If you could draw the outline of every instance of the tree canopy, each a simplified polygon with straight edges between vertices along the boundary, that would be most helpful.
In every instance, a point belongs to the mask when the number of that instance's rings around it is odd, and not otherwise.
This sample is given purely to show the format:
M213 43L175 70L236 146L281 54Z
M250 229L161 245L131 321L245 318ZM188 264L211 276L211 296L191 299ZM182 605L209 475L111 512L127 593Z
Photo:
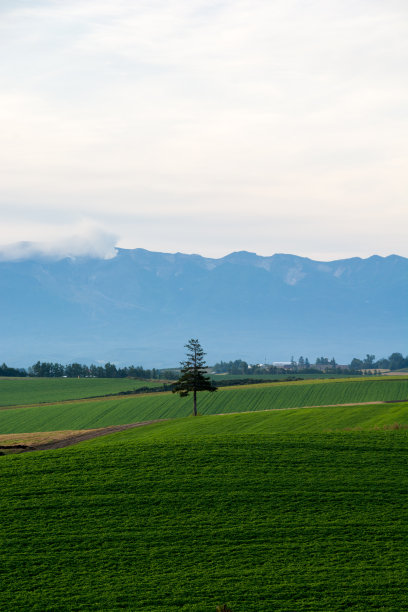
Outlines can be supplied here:
M181 363L181 374L179 378L173 386L173 393L179 393L180 397L187 397L191 391L193 394L193 404L194 416L197 416L197 392L202 391L214 392L218 389L212 383L210 377L206 376L206 364L204 358L205 353L197 339L190 339L184 347L187 349L186 360Z

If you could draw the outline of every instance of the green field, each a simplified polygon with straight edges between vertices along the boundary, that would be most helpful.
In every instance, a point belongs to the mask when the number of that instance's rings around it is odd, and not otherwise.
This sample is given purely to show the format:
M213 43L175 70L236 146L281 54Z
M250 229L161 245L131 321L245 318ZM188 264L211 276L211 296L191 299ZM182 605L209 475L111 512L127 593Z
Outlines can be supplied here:
M386 430L401 429L408 429L408 402L387 405L374 405L335 407L303 408L302 409L223 415L202 416L197 418L175 418L145 427L130 430L94 440L91 444L100 445L116 444L116 435L123 441L128 439L169 441L175 439L215 435L226 437L244 433L246 435L299 433L330 433Z
M408 483L408 402L333 407L329 404L407 399L408 378L364 379L278 383L226 388L199 396L200 417L181 418L191 414L191 398L183 399L170 393L131 397L91 400L0 410L0 433L82 429L161 418L167 421L98 438L59 450L0 456L1 499L0 600L3 611L126 610L157 612L215 612L216 606L227 603L233 612L317 612L366 611L397 612L408 609L407 577L408 529L406 494ZM95 379L61 380L69 386L50 386L47 391L61 401L73 390L94 395ZM98 391L113 392L110 383L136 383L105 378ZM310 405L322 407L291 409L286 408ZM83 380L91 386L74 387Z
M403 400L408 398L408 379L400 377L396 379L384 378L382 379L316 381L252 385L219 389L215 394L203 393L199 394L198 410L203 414L212 414L289 408L294 407L365 402L384 400ZM155 419L185 417L192 413L192 397L184 399L170 393L163 393L137 397L96 400L34 407L0 410L0 433L14 433L95 428Z
M107 378L103 379L82 378L78 379L70 378L14 378L0 378L0 406L22 405L70 400L101 396L136 389L144 386L153 387L162 384L141 380Z
M128 379L102 378L36 378L26 377L22 378L14 377L0 377L0 406L27 405L89 398L135 390L145 386L150 387L157 387L162 385L162 381L153 381ZM266 382L278 379L284 382L287 377L286 375L261 375L255 378ZM331 382L334 378L316 375L311 375L303 378L317 382ZM213 376L214 380L224 381L229 380L233 381L242 380L242 376L227 375L229 376ZM350 377L338 376L339 380L350 379ZM361 377L354 380L362 381Z
M325 372L306 374L300 374L288 372L284 374L256 374L250 375L246 374L210 374L211 378L215 381L251 379L252 376L255 380L272 381L276 381L274 380L284 381L290 378L300 378L306 380L312 380L316 379L325 380L350 378L354 375L346 374L323 373ZM359 378L363 378L360 375Z
M408 484L406 431L395 431L307 434L265 434L259 418L266 415L245 415L188 419L169 435L167 424L145 427L156 433L149 438L134 430L88 442L67 449L1 457L2 497L1 598L3 610L110 610L214 612L217 604L227 603L234 612L306 611L337 612L342 610L396 612L408 609L407 576L408 518L405 496ZM214 436L214 423L220 423L220 432ZM250 422L257 419L256 432Z

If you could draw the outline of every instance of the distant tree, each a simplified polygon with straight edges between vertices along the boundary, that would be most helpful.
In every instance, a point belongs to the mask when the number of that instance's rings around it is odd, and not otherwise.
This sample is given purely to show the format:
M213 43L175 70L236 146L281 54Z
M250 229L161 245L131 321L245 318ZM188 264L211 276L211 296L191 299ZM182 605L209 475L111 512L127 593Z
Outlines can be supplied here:
M89 367L89 375L94 378L104 378L105 376L105 371L104 367L100 366L95 366L97 365L93 364Z
M298 365L299 369L304 369L305 367L305 360L303 356L300 356L298 361Z
M304 364L306 369L309 369L310 367L310 363L308 358L306 356L305 360L305 364Z
M351 370L361 370L363 367L364 366L363 361L357 358L353 358L349 366Z
M75 363L69 364L65 367L65 375L70 378L78 378L84 376L84 366L78 363L74 362Z
M116 378L117 376L117 369L115 365L110 363L111 362L107 362L105 365L105 376L108 378Z
M364 358L363 365L364 369L372 369L374 364L375 356L374 354L367 354L365 360Z
M56 377L62 377L64 374L64 367L62 364L58 363L54 363L53 366L53 376Z
M29 369L30 375L40 377L58 377L63 376L64 372L64 367L60 364L56 363L44 362L36 361L38 362Z
M198 340L199 339L190 339L184 347L187 349L186 360L181 363L181 375L172 388L173 393L179 393L180 397L187 397L191 391L193 394L193 406L194 416L197 416L197 392L202 391L214 392L218 389L212 383L210 378L206 375L206 364L204 358L205 354Z
M388 369L390 368L390 364L389 360L385 358L381 358L376 362L375 367L378 369Z
M248 363L240 359L238 359L234 361L224 362L225 361L217 362L213 367L213 371L216 373L224 373L226 372L230 374L248 374Z
M27 373L25 369L21 368L13 368L6 365L6 363L3 363L0 367L0 376L9 377L23 377L27 376Z
M389 358L390 369L393 370L397 370L404 367L408 366L408 359L404 359L403 355L397 352L390 355Z
M160 373L160 378L164 379L165 380L173 380L178 378L178 372L177 372L173 370L161 370Z

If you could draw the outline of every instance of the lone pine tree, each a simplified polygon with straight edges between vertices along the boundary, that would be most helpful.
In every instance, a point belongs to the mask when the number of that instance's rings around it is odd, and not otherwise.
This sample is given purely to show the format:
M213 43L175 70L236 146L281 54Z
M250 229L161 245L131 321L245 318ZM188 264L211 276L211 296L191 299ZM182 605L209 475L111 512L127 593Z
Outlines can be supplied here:
M187 349L186 360L181 363L181 373L180 377L173 387L173 393L179 393L180 397L184 397L188 396L189 392L193 392L193 402L194 416L197 416L197 391L206 391L213 392L218 389L212 383L209 377L204 375L207 373L205 369L206 365L204 358L205 353L197 339L190 339L184 347Z

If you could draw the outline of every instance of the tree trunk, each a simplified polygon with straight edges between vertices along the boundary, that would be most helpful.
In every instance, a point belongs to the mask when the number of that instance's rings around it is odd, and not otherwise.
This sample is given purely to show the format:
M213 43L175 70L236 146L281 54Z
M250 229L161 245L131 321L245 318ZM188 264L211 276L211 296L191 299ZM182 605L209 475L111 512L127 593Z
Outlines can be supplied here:
M197 405L196 394L197 394L196 390L194 390L193 395L193 404L194 416L197 416Z

